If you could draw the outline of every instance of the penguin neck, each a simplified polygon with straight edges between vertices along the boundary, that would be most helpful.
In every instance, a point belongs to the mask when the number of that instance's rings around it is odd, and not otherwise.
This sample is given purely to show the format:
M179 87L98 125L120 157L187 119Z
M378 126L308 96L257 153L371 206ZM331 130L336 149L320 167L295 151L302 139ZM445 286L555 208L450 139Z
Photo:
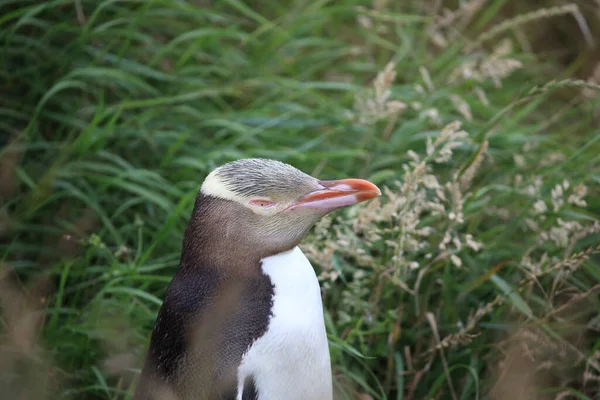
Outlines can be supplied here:
M251 239L257 237L256 233L247 231L243 225L239 223L240 217L249 211L242 206L230 201L204 195L200 193L197 198L193 213L184 236L181 263L181 268L214 268L223 276L235 277L252 276L262 274L260 266L262 259L288 251L294 248L296 244L281 248L269 249L259 245Z

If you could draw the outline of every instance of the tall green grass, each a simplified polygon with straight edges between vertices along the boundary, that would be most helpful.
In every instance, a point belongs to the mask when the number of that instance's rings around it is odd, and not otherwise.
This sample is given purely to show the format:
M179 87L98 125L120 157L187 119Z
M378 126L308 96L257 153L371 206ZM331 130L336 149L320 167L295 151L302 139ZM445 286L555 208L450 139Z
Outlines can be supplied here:
M587 185L586 207L567 204L558 211L549 211L541 229L551 229L559 218L589 226L599 217L600 141L598 83L569 80L569 69L540 59L526 49L527 37L514 22L481 43L476 40L502 21L503 0L490 0L471 14L459 11L447 27L429 2L391 2L380 9L361 1L310 1L254 3L235 1L0 1L1 70L0 91L0 200L2 340L0 389L13 399L26 393L30 398L127 399L135 380L164 291L178 264L183 231L201 181L210 170L226 161L248 156L277 158L324 178L362 176L397 193L395 182L404 182L409 149L425 155L426 137L437 138L442 127L458 119L469 135L446 164L434 164L432 172L443 183L472 166L484 142L488 147L468 191L474 194L464 205L465 223L455 230L484 244L481 252L461 254L461 268L445 257L426 268L425 252L408 255L420 266L413 271L386 271L394 265L389 243L364 241L369 232L382 232L386 241L400 237L404 227L392 221L371 221L351 234L346 231L357 211L336 216L332 225L306 243L332 252L314 261L322 278L338 398L354 398L359 392L377 399L482 398L498 382L505 396L511 393L502 376L519 388L519 365L529 371L544 360L550 363L520 386L539 389L537 398L554 398L562 392L588 400L598 395L599 307L600 261L595 253L568 269L549 266L600 243L595 232L563 249L548 241L530 256L548 255L547 271L535 276L521 261L540 235L526 227L535 199L526 196L526 186L540 176L539 196L551 207L551 190L564 182ZM555 342L576 350L577 359L534 356L511 369L498 363L512 352L500 343L524 327L536 334L538 351L552 353ZM387 100L405 102L406 108L398 114L382 114L369 123L358 122L369 111L355 99L371 95L372 82L391 60L397 73ZM456 74L466 68L503 67L507 58L523 66L504 76L465 79ZM491 302L492 307L465 336L461 330L474 313ZM420 224L440 230L449 222L423 213ZM370 256L368 262L343 247L350 238ZM504 39L512 39L513 51L497 53ZM436 233L423 241L436 247L442 238ZM571 14L558 12L547 18L572 18Z

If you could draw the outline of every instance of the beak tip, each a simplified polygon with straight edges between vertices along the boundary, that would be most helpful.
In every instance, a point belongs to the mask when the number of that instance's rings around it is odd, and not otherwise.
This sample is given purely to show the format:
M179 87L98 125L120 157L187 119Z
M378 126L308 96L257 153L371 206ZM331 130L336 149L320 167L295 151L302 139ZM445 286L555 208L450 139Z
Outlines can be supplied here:
M375 185L373 185L373 190L366 192L369 196L366 200L381 196L382 194L381 190Z
M363 181L365 186L364 191L363 193L367 193L370 197L366 198L369 199L374 198L382 195L382 193L379 187L372 183L368 181Z

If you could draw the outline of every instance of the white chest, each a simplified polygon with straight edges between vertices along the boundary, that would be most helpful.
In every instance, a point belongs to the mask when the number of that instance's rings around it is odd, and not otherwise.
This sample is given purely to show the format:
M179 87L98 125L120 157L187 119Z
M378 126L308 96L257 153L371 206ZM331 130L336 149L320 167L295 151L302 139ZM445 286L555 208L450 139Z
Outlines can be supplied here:
M322 309L321 293L316 275L309 261L298 247L291 250L262 260L262 268L264 273L269 276L274 286L273 312L267 332L255 342L244 356L238 372L239 391L237 400L241 400L243 383L248 376L253 376L260 400L282 399L291 400L331 400L332 394L331 365Z

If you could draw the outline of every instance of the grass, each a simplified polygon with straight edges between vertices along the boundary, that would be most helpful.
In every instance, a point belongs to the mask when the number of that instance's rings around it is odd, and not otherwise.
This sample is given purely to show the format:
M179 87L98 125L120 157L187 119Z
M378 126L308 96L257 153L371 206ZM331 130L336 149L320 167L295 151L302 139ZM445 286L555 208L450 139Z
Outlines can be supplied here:
M600 263L596 249L600 236L594 226L600 214L600 139L598 81L580 82L581 58L566 66L529 51L527 28L537 23L572 24L572 14L523 10L517 20L507 19L506 1L467 2L444 20L429 2L381 2L381 9L360 1L269 2L262 5L234 1L60 1L0 1L1 70L0 127L0 222L2 331L0 385L9 398L124 399L130 395L164 291L178 264L182 235L201 181L211 169L229 160L251 156L277 158L326 179L360 175L390 189L381 202L340 213L320 224L304 245L322 279L337 397L378 399L569 398L591 399L599 395ZM468 138L442 127L459 120ZM568 199L586 186L585 204ZM589 27L598 23L582 4ZM429 155L425 143L441 138ZM451 154L435 161L445 147Z

